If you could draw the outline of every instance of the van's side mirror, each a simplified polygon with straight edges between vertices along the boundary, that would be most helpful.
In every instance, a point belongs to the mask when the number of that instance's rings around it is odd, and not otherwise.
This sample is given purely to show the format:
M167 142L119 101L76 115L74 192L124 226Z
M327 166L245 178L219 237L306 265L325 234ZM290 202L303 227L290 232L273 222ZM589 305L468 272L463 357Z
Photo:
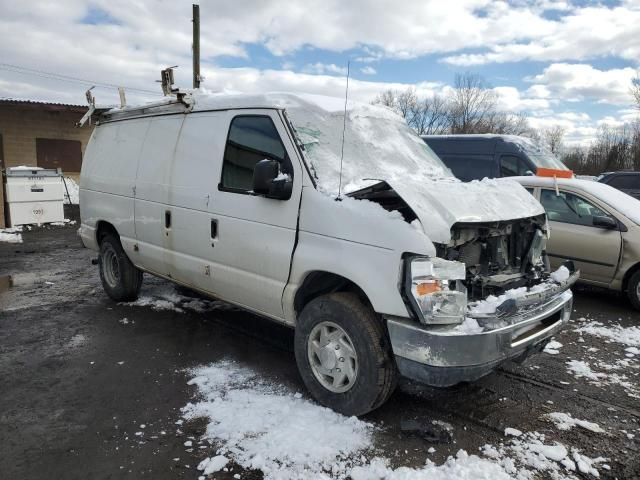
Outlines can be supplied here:
M269 198L285 200L290 198L292 190L292 180L290 176L285 174L280 174L278 161L270 159L265 159L260 161L255 165L253 175L253 193L265 196Z
M276 160L268 159L264 159L255 164L253 175L253 189L254 193L262 195L267 195L270 190L272 182L278 175L279 171L279 164Z
M618 225L616 221L610 217L606 216L594 216L592 220L593 226L599 227L607 229L617 229Z

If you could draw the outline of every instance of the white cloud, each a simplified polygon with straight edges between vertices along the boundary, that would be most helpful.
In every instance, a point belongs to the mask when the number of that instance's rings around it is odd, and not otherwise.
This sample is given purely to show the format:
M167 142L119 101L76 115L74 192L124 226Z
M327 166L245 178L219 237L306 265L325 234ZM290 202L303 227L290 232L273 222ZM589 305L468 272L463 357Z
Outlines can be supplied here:
M550 105L549 101L543 98L527 97L522 95L518 89L514 87L496 87L492 89L497 93L499 106L503 110L513 112L517 112L539 110L548 109Z
M556 97L565 101L581 101L586 100L598 103L604 103L620 105L628 105L633 102L629 92L632 78L636 75L636 71L629 67L620 69L600 70L586 64L555 63L548 66L541 74L534 76L528 80L536 84L528 90L535 89L534 91L547 92Z
M308 64L304 67L303 71L306 73L323 74L333 74L345 76L347 75L347 67L343 67L332 64L327 64L318 62L313 64Z
M330 75L320 75L278 70L262 70L251 68L207 68L203 71L207 80L205 85L207 89L218 90L230 90L251 93L256 93L272 91L285 91L297 93L309 93L339 97L343 97L346 84L346 78ZM349 94L351 99L363 102L370 102L381 92L388 89L402 91L413 86L419 96L431 96L442 89L442 84L435 82L420 82L416 84L412 84L397 82L382 82L366 81L352 78L349 82Z
M361 73L362 73L366 75L374 75L377 73L376 69L372 67L369 65L366 66L360 69Z
M513 62L526 59L544 61L580 60L611 55L634 61L640 56L640 2L632 0L615 7L610 7L602 4L575 9L557 21L545 23L545 31L532 32L527 25L521 24L526 34L522 37L528 37L527 41L517 40L506 42L493 42L483 45L488 51L478 53L453 55L442 59L447 63L458 66L468 66L494 63Z

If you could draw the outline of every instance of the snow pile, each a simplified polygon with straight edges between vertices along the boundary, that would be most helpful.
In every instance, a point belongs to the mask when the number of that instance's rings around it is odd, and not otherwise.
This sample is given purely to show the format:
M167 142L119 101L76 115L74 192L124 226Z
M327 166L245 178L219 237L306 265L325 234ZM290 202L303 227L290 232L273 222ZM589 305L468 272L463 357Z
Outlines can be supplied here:
M569 430L574 427L578 426L595 433L605 433L605 431L596 423L591 422L574 418L569 413L553 412L543 416L553 422L558 429L563 430Z
M208 475L219 471L226 466L229 460L225 456L221 455L218 455L211 458L207 458L200 462L198 466L197 465L197 470L202 470L203 475Z
M562 265L555 271L550 274L551 279L557 283L561 283L566 281L570 276L570 272L566 266Z
M198 387L200 399L182 408L184 419L207 418L209 422L204 436L215 448L215 454L204 459L197 467L206 474L219 470L232 461L247 469L257 469L263 472L265 479L292 480L297 479L407 480L484 479L534 479L543 471L553 478L575 479L577 472L598 476L598 465L607 460L603 458L590 459L577 450L558 443L546 443L544 435L534 432L525 433L513 428L507 428L504 434L512 436L507 443L498 446L486 445L481 449L483 456L469 454L462 449L438 466L426 457L424 466L419 468L392 468L389 459L378 456L369 459L375 450L374 434L378 427L353 417L348 418L307 400L283 387L270 384L253 371L230 361L222 361L190 371L195 376L187 383ZM433 453L436 449L430 448L425 454ZM598 425L590 424L594 430Z
M623 327L619 325L614 325L610 327L604 326L604 324L593 320L586 325L575 329L575 332L581 333L585 333L596 336L599 336L630 347L640 347L640 326L627 327Z
M65 176L64 179L63 189L64 195L64 204L79 204L79 186L73 178ZM66 190L65 187L65 183L66 185Z
M0 229L0 242L15 243L22 243L22 236L20 232L22 232L22 226L4 229Z
M463 322L452 329L447 331L447 334L455 334L464 335L477 334L483 332L484 328L478 324L477 320L470 317L466 317Z
M344 477L352 465L361 461L358 453L371 448L374 426L354 417L348 418L322 407L284 389L272 386L260 380L254 372L230 362L219 363L193 370L194 377L188 384L197 385L204 401L183 407L184 418L209 417L209 423L205 436L209 439L224 443L217 453L232 458L246 469L260 469L267 478L317 478L323 474Z
M344 101L335 98L310 95L296 96L282 95L277 101L287 112L305 149L305 155L309 160L321 191L331 194L337 194L340 178L340 169L342 163L342 183L345 193L365 186L364 179L401 180L414 177L425 178L453 178L450 171L415 132L409 128L401 117L386 107L348 102L346 124L344 117Z
M470 480L484 479L489 480L508 480L513 477L498 463L473 455L469 455L465 450L459 450L455 457L449 457L440 467L428 459L424 467L417 469L402 467L395 470L389 467L386 460L379 458L375 458L367 465L353 467L350 476L352 480Z
M172 286L166 287L152 286L148 288L143 288L143 293L136 301L130 302L122 302L121 304L126 306L149 307L157 311L174 311L178 313L183 313L188 310L200 313L216 310L237 310L237 308L223 301L189 297L178 293Z
M530 288L522 287L508 290L500 296L489 295L486 299L475 302L469 304L468 313L471 315L487 315L495 313L498 306L508 300L522 298L528 294L539 293L553 285L559 283L566 281L570 275L569 271L566 267L562 266L550 274L551 282L543 282Z
M546 353L550 354L555 355L559 354L559 349L564 346L563 345L563 344L557 341L550 341L545 347L543 351Z
M581 454L579 450L574 448L568 448L563 444L556 442L549 444L545 443L545 435L537 432L527 432L522 436L512 439L508 445L502 444L498 447L486 444L482 449L484 455L495 460L513 477L530 479L539 477L539 472L546 472L550 478L576 478L574 471L599 477L599 473L597 468L600 463L604 469L609 469L605 463L608 459L600 457L593 459ZM516 464L523 465L521 469L516 468Z

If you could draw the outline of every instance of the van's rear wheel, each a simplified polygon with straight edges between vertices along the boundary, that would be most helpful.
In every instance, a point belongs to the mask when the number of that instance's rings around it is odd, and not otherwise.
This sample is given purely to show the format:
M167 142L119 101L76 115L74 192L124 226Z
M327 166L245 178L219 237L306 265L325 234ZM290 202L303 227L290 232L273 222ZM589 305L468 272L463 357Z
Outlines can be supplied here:
M632 305L635 309L640 310L640 269L633 274L629 280L627 288L627 294L630 301Z
M307 388L318 402L348 416L365 414L377 408L387 400L395 388L397 373L390 346L381 321L371 308L363 304L355 294L340 292L318 297L305 306L299 317L295 333L295 352L298 369Z
M143 273L133 265L122 248L119 239L113 235L109 234L102 239L100 244L99 265L100 276L104 290L110 298L116 301L132 301L137 299L142 283Z

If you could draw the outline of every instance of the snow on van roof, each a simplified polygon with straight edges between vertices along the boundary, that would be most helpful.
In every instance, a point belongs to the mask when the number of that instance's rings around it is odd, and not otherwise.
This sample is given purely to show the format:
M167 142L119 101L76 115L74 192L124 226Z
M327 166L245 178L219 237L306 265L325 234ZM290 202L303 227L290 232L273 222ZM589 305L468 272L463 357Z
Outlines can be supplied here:
M640 201L629 195L611 186L596 181L573 178L558 178L557 181L559 187L565 186L569 188L573 187L576 190L581 190L592 195L596 198L620 212L636 224L640 225ZM511 180L515 180L525 186L534 187L545 187L554 188L555 184L555 179L550 177L528 176L522 177L507 177Z
M282 109L306 107L314 107L329 113L343 112L345 107L343 98L312 94L298 94L283 92L269 92L257 94L233 93L224 92L220 93L210 93L205 90L197 90L192 93L195 103L193 111L206 110L249 108L273 108ZM350 100L347 104L347 111L363 107L370 107L376 111L378 115L391 116L401 119L394 111L382 106L375 106Z

